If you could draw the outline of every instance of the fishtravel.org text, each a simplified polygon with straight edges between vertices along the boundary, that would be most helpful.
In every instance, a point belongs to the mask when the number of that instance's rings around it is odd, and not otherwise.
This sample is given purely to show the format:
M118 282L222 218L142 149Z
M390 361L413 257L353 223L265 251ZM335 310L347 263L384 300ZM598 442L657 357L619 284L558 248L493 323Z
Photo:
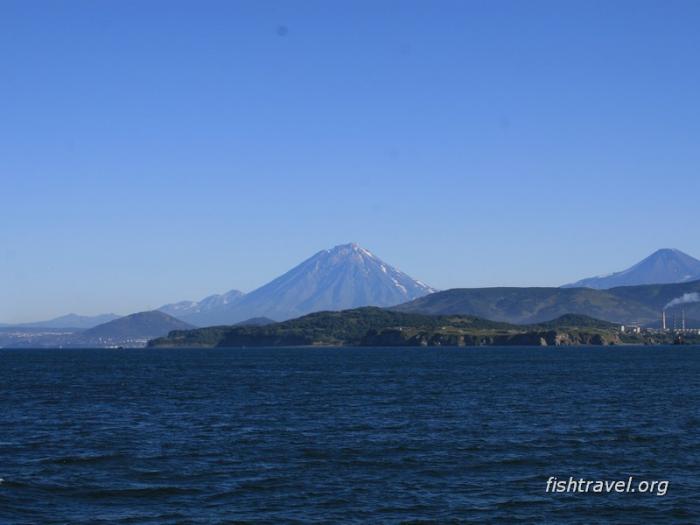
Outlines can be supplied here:
M582 478L577 479L571 476L569 478L562 479L553 476L548 478L546 485L546 493L635 493L650 494L658 496L662 496L666 495L670 481L665 481L655 480L651 481L643 480L637 481L631 476L625 480L585 480Z

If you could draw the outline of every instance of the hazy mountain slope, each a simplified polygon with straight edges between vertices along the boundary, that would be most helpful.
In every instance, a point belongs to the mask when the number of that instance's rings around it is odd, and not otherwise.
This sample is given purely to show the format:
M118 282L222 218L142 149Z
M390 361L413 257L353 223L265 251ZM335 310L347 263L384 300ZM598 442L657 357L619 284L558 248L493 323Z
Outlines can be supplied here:
M88 329L99 325L119 318L119 316L112 313L93 316L84 316L71 313L66 315L49 320L29 323L25 323L14 326L44 328L52 328L50 329L63 328Z
M147 339L162 336L173 330L182 330L194 328L193 326L160 311L148 311L133 314L111 321L82 332L79 336L81 340L98 339L124 340L129 339Z
M319 252L280 277L244 296L233 308L228 322L234 322L253 317L266 317L280 321L313 312L325 310L342 310L366 306L387 306L396 305L433 292L432 288L396 269L356 244L347 244Z
M626 270L608 275L584 279L575 283L563 286L567 288L576 287L585 287L597 289L608 289L621 286L631 286L649 284L660 284L688 282L700 279L700 261L676 249L662 249Z

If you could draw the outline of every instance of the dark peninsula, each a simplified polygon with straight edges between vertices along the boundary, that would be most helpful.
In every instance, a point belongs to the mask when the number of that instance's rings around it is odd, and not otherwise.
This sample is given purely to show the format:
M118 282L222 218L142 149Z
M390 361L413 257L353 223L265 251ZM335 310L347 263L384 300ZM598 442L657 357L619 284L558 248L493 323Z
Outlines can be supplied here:
M402 312L372 307L366 307L336 312L318 312L288 321L261 326L220 326L189 330L177 330L149 342L148 347L259 347L282 346L470 346L499 345L548 346L611 345L627 343L645 343L641 337L621 333L619 325L581 315L564 315L552 321L524 326L485 320L474 316L452 315L427 315Z

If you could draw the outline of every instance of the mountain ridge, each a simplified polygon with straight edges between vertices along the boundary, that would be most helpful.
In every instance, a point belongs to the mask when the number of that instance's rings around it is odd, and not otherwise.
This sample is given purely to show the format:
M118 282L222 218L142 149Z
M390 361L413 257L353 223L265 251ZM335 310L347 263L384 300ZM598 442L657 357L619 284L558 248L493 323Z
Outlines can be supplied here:
M435 293L395 307L396 311L438 315L471 315L491 320L519 324L536 324L567 314L585 315L608 322L654 326L660 322L661 311L676 299L700 293L700 280L687 283L676 283L617 287L612 289L535 287L526 288L508 287L480 288L456 288ZM700 302L692 301L683 305L689 321L700 326Z
M161 306L156 310L160 311L194 325L198 325L207 324L212 315L216 315L220 311L225 311L231 309L245 294L239 290L233 289L221 294L216 294L210 295L199 301L182 301Z

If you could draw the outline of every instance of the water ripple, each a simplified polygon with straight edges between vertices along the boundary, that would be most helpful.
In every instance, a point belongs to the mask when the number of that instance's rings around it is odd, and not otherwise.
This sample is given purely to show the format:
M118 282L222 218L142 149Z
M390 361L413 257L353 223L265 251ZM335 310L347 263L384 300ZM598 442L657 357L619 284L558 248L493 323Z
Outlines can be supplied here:
M292 523L700 523L700 348L552 349L298 349L201 350L1 350L0 359L0 524L187 524L233 522ZM548 476L571 476L594 480L641 479L670 481L668 495L552 495L544 492Z

